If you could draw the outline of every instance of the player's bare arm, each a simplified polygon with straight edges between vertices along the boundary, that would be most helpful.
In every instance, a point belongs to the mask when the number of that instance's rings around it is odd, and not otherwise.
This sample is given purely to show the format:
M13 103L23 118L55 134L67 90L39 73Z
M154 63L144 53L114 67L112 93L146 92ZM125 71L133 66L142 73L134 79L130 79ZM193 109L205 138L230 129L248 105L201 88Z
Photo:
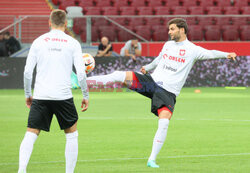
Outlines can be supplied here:
M227 58L229 59L233 59L235 61L237 56L236 53L232 52L228 54Z

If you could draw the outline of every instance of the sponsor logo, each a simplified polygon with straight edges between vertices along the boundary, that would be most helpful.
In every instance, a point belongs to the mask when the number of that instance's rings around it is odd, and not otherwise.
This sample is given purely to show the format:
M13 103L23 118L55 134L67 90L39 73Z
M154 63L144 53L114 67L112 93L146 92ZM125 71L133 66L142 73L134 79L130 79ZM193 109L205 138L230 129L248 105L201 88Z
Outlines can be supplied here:
M179 55L182 56L186 55L185 54L185 51L187 50L181 49L180 50Z
M163 69L169 70L175 72L178 70L176 69L166 65L163 65Z
M163 54L163 59L167 59L168 58L170 60L182 63L185 63L185 59L183 58L181 58L173 56L168 56L167 54ZM184 52L184 54L185 54L185 53Z
M88 66L92 64L93 62L89 63L85 63L85 66Z
M46 42L51 41L55 42L53 41L58 42L65 42L66 44L67 40L59 38L51 38L47 37L44 39Z

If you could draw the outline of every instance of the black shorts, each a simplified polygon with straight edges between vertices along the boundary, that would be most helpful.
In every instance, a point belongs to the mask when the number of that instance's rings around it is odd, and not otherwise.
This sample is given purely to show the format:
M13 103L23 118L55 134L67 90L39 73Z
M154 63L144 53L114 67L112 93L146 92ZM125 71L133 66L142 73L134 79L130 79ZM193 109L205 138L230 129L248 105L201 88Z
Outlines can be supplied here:
M171 113L173 113L175 104L176 102L176 98L175 94L172 93L167 91L159 86L152 78L150 74L146 74L144 75L134 72L133 73L133 82L131 87L129 88L151 99L151 112L158 116L158 109L159 109L165 106Z
M78 115L72 98L69 99L65 100L41 100L33 99L29 114L28 123L28 127L30 128L41 129L39 130L49 131L51 123L54 113L56 116L61 129L65 129L69 128L73 125L75 124L78 119Z

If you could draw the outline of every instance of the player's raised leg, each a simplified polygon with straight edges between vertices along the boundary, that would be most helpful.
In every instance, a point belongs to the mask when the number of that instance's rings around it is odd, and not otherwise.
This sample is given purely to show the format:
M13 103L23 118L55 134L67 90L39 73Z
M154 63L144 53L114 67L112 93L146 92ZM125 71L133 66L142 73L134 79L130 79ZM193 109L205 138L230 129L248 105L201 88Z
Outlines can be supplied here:
M114 71L113 73L105 75L96 76L88 77L87 80L88 85L94 85L99 84L106 85L117 82L120 82L124 84L128 87L130 87L133 79L133 72L129 71Z
M26 173L26 169L31 155L33 150L33 146L40 132L40 130L31 128L27 128L27 130L20 146L19 155L19 166L18 173Z
M172 115L172 113L165 107L158 109L159 115L158 128L153 141L152 151L150 156L148 160L147 166L150 167L155 168L159 168L159 165L156 164L156 158L162 147L166 138L167 134L168 127L170 119Z
M78 154L78 135L77 126L77 122L72 126L64 130L66 137L65 155L66 163L66 173L73 173L76 165Z

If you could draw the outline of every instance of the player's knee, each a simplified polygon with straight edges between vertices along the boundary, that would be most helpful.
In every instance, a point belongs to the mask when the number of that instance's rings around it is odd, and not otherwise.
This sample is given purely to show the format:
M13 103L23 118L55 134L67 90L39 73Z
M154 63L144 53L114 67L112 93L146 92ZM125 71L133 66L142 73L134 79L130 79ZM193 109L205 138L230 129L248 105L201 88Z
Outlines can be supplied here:
M172 116L172 113L166 110L162 110L164 111L161 111L159 115L158 114L159 119L169 119L170 120Z

